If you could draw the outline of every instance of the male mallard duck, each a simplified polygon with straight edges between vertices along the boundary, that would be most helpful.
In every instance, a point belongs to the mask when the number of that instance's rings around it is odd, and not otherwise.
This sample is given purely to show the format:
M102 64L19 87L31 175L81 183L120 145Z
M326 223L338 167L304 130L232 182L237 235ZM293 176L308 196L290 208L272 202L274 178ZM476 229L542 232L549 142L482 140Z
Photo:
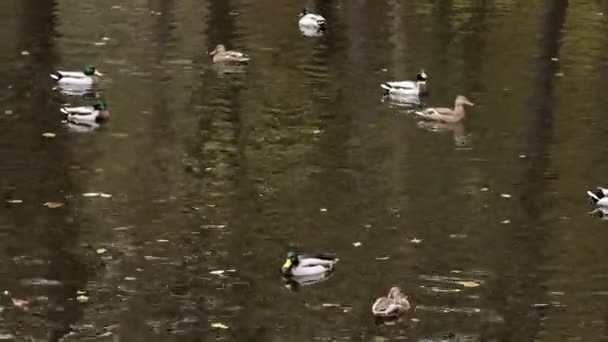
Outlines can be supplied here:
M94 106L64 107L60 109L66 116L66 120L77 123L99 123L108 120L110 115L106 103L102 98Z
M382 317L394 317L398 316L402 314L410 309L410 304L408 300L407 301L407 296L403 295L399 287L392 287L389 291L387 296L378 298L374 303L371 308L372 312L375 316Z
M214 63L244 63L250 60L248 56L240 52L236 51L232 51L226 50L225 46L219 43L214 50L208 54L214 57L212 59Z
M385 96L401 97L416 96L422 95L428 93L427 82L428 77L424 70L420 70L417 75L416 81L398 81L386 82L380 85L385 91Z
M326 22L325 18L317 14L309 13L308 9L305 7L299 15L300 18L298 23L301 30L306 29L313 29L319 31L324 30L326 26Z
M587 194L592 202L596 205L600 207L608 207L608 189L600 187L596 187L598 188L594 191L587 191Z
M59 86L64 87L77 86L75 87L92 86L100 81L98 80L104 75L97 70L91 64L86 64L82 72L68 71L56 71L50 75L58 84Z
M460 121L465 118L465 110L464 105L475 106L464 96L460 95L456 97L454 109L441 107L429 108L422 111L415 111L414 113L423 117L427 119L437 121L449 123L455 123Z
M286 260L281 269L283 275L291 277L302 277L326 274L332 271L334 265L340 260L334 256L321 254L315 255L301 255L296 252L290 251L287 255Z

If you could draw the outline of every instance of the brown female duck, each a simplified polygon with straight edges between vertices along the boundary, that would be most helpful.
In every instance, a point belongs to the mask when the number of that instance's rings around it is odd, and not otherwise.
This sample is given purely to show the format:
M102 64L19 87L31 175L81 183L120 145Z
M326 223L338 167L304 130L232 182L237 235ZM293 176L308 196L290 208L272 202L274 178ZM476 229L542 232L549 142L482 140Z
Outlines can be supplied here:
M209 53L209 55L213 56L212 59L214 63L245 63L251 59L248 56L240 52L236 51L226 50L225 46L219 43L214 50Z
M427 108L420 112L418 111L414 112L414 113L423 117L426 119L431 120L449 123L454 123L459 122L465 118L465 105L474 106L474 104L468 100L465 96L460 95L456 97L454 109L442 107Z

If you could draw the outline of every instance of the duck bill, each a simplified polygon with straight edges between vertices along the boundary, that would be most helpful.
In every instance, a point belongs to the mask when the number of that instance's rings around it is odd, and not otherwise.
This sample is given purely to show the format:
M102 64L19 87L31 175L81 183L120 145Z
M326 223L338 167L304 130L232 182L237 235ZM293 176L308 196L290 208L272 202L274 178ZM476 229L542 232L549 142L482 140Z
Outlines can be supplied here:
M290 268L292 265L292 261L290 259L286 259L285 263L283 264L282 269L283 272L287 272Z
M96 76L102 77L103 75L104 74L98 71L96 69L94 73Z
M466 104L471 105L469 106L474 106L474 103L467 101Z

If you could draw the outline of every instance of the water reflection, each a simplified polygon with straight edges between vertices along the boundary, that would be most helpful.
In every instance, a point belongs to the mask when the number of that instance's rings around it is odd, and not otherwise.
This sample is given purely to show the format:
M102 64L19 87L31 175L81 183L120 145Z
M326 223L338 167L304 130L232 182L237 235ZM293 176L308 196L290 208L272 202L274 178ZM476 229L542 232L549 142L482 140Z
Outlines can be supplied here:
M163 341L224 339L269 340L354 339L468 340L601 339L606 326L605 279L605 231L589 212L580 190L606 182L603 110L608 100L592 87L605 81L605 17L606 2L574 3L566 1L516 2L321 1L314 4L332 26L321 36L307 40L295 24L302 4L236 0L117 2L20 0L19 4L0 1L2 77L0 81L0 187L5 204L0 209L0 235L3 241L2 310L0 336L15 335L15 339L76 341L84 338ZM70 94L51 92L48 71L59 65L79 65L94 61L109 76L102 91L112 106L112 124L92 134L63 134L58 110ZM463 125L415 123L415 118L398 114L401 104L379 102L378 83L414 74L421 65L433 73L433 89L425 103L448 103L459 93L471 94L481 115L471 115ZM295 294L285 288L274 264L290 240L341 255L340 272ZM402 284L417 307L411 318L377 326L368 309L378 292L392 284ZM219 42L248 53L253 58L247 68L227 69L213 66L207 52ZM437 135L451 133L458 150ZM87 192L105 192L113 197L82 197ZM43 205L49 201L65 204L53 209ZM69 132L92 129L67 125ZM44 132L57 132L54 138L40 137ZM12 298L28 302L26 311ZM423 242L409 242L414 235Z

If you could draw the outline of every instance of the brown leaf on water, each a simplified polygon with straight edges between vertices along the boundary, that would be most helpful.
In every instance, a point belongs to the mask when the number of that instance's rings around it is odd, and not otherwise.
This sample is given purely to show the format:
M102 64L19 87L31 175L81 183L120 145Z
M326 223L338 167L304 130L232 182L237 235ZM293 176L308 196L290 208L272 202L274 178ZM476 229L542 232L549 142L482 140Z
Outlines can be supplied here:
M213 323L212 322L211 327L217 329L222 329L224 330L229 328L228 326L222 323L216 322L218 323Z
M59 208L64 206L64 203L58 202L47 202L42 205L44 206L51 209Z
M48 138L52 138L56 137L56 134L51 132L46 132L42 134L43 137Z

